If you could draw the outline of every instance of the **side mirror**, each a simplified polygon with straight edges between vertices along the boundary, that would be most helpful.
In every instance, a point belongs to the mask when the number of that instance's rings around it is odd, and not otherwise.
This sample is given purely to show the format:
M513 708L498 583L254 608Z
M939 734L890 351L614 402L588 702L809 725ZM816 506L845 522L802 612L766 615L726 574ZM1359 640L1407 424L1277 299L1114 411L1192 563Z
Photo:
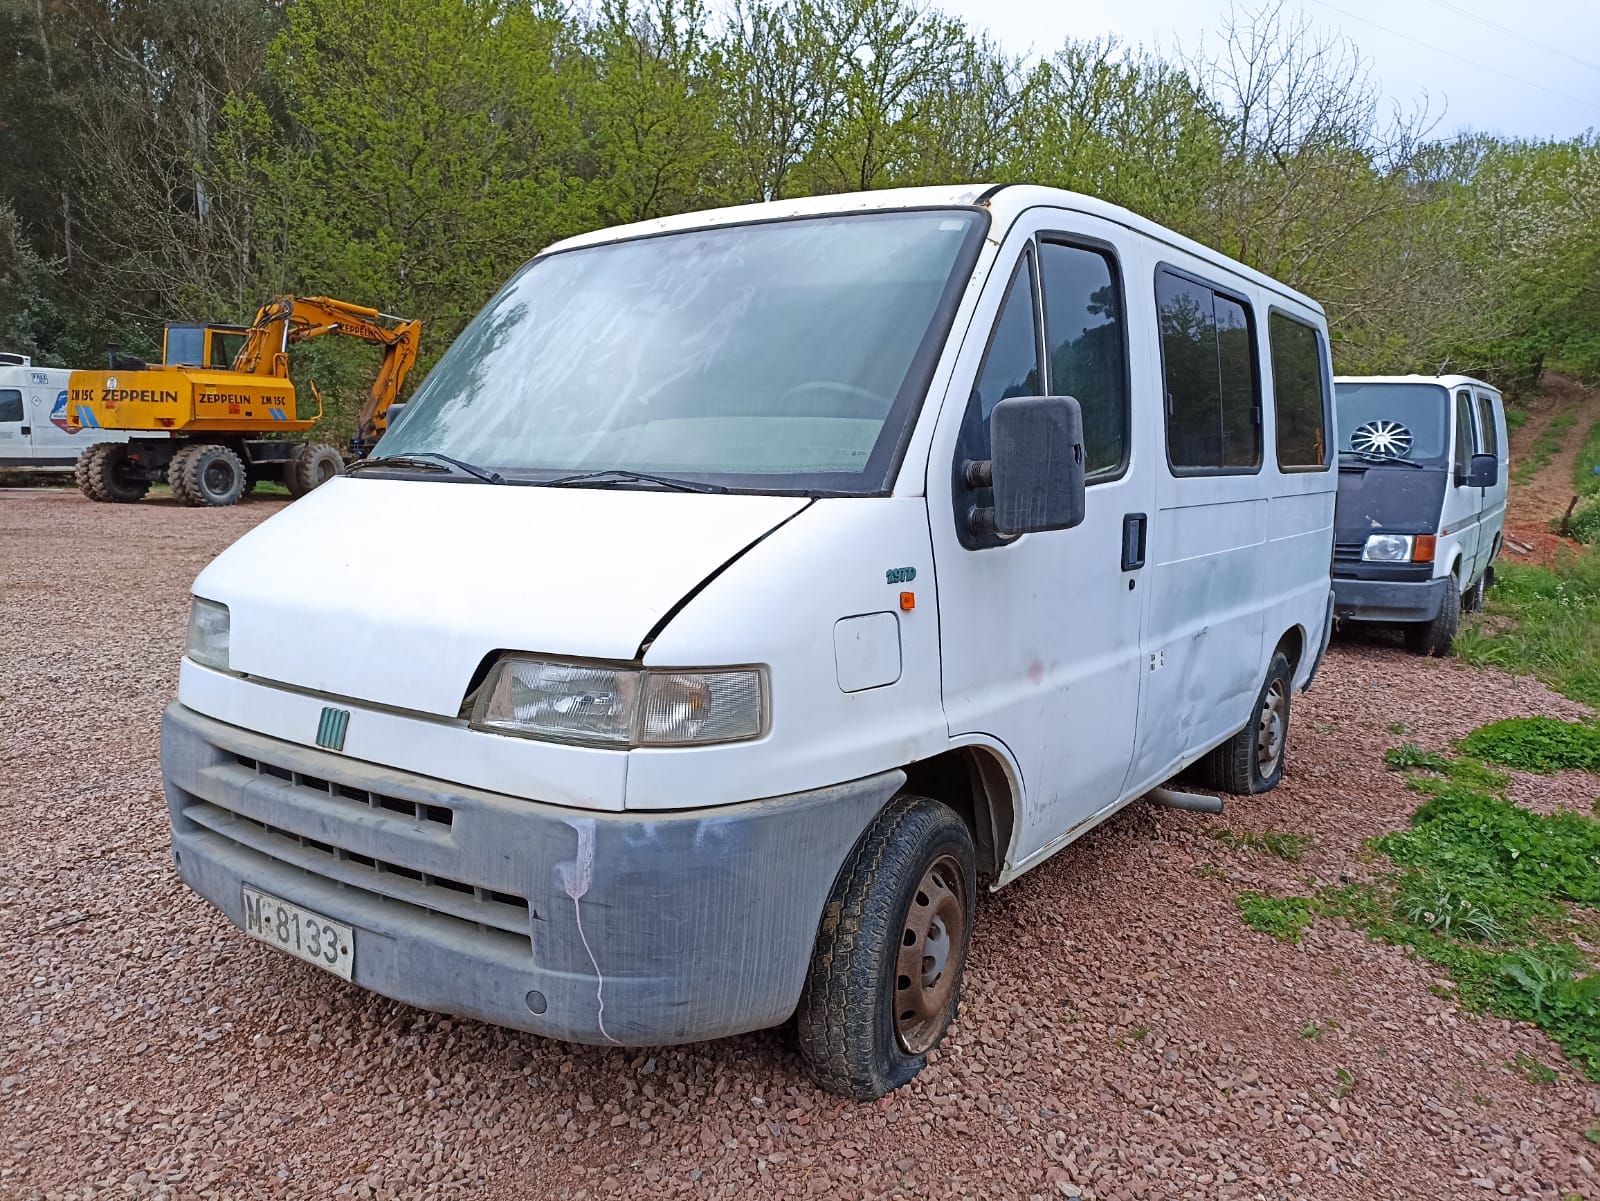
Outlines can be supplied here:
M1458 486L1478 488L1488 488L1497 486L1499 479L1499 463L1495 454L1472 454L1469 469L1465 476L1457 480Z
M1072 528L1081 523L1085 514L1085 453L1081 408L1072 397L1012 397L998 402L990 415L991 461L968 464L969 483L993 488L994 508L973 513L974 528L1008 537L1025 533Z

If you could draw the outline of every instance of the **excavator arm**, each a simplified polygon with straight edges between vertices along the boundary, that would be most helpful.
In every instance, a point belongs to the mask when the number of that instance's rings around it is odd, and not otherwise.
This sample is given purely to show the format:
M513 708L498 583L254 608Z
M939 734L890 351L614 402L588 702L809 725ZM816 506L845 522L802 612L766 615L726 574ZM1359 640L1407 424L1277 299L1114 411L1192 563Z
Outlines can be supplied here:
M387 415L417 357L421 325L420 320L400 318L375 309L325 297L278 296L261 307L233 366L235 370L287 377L287 346L330 334L352 337L384 348L382 363L357 420L354 442L362 453L387 429Z

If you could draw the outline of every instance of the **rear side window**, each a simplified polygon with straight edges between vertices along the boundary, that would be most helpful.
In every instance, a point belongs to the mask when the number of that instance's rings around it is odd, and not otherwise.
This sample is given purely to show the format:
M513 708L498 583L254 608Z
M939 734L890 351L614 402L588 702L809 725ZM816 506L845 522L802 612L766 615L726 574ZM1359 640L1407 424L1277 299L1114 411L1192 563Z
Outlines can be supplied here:
M20 422L24 420L23 398L20 390L12 389L0 389L0 422Z
M1090 481L1118 477L1127 463L1129 440L1129 394L1123 309L1120 285L1113 258L1101 251L1057 242L1044 242L1039 250L1044 309L1050 395L1076 397L1082 410L1087 471Z
M1495 420L1493 399L1487 394L1479 393L1477 397L1479 420L1480 448L1482 453L1499 455L1497 426Z
M1258 470L1261 464L1261 433L1255 333L1250 311L1242 302L1196 280L1164 268L1156 273L1156 293L1161 329L1169 465L1175 474L1242 474Z
M1276 422L1276 455L1279 468L1286 471L1327 470L1327 382L1322 368L1321 335L1316 328L1277 312L1269 313L1269 349L1272 369L1274 409Z

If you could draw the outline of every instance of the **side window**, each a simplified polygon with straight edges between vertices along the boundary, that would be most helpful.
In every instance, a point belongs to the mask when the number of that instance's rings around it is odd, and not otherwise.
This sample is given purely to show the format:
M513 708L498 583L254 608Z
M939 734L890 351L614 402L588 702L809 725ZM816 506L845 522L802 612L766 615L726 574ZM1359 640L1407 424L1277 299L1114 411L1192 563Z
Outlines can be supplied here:
M1484 393L1477 393L1479 423L1480 453L1499 455L1497 426L1495 420L1494 403L1492 397Z
M1156 292L1161 330L1169 462L1175 474L1252 472L1261 466L1261 435L1258 374L1253 323L1245 305L1198 282L1162 268L1156 275Z
M1327 388L1322 366L1321 335L1314 327L1274 311L1268 318L1270 359L1272 368L1274 409L1276 417L1276 455L1279 468L1286 471L1327 470L1326 441Z
M1127 461L1129 442L1129 393L1124 314L1119 278L1112 257L1107 253L1062 243L1045 242L1039 250L1050 395L1076 397L1082 409L1088 482L1119 477Z
M1471 395L1466 389L1456 393L1456 425L1454 447L1454 467L1458 474L1465 475L1470 469L1470 459L1473 452L1474 441L1473 426L1473 408Z
M1041 395L1039 364L1039 345L1031 251L1018 263L1002 305L970 402L962 440L963 457L975 459L988 459L990 448L989 416L997 402L1008 397Z
M20 390L12 389L0 389L0 422L21 422L25 419L22 394Z

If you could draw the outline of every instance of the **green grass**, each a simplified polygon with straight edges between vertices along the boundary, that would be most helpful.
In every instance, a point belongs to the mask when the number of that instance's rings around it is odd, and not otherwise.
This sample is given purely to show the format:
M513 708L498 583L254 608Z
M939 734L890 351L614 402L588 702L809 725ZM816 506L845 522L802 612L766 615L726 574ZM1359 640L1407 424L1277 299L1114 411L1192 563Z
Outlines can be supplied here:
M1298 897L1276 898L1253 892L1243 892L1234 899L1247 926L1289 943L1298 943L1313 920L1313 902L1310 898Z
M1462 1005L1539 1025L1560 1043L1571 1060L1591 1077L1600 1080L1600 976L1583 951L1594 939L1593 918L1578 907L1600 906L1600 821L1565 810L1546 817L1513 804L1505 795L1506 777L1472 758L1427 754L1410 745L1388 751L1386 761L1409 774L1409 786L1427 797L1407 828L1372 841L1372 850L1388 859L1393 868L1369 884L1324 889L1313 898L1260 898L1246 893L1237 900L1248 922L1260 930L1270 922L1283 929L1295 918L1295 939L1317 915L1341 917L1374 938L1404 947L1449 972ZM1517 755L1528 749L1528 737L1507 735L1505 723L1496 723L1462 741ZM1549 743L1534 742L1538 754L1550 752Z
M1600 554L1588 553L1570 557L1549 568L1503 562L1497 568L1497 585L1487 593L1489 615L1511 618L1510 628L1499 630L1479 619L1466 622L1456 642L1456 654L1475 665L1493 665L1514 674L1532 674L1565 695L1592 706L1600 707Z
M1505 415L1506 423L1509 429L1518 429L1525 425L1529 416L1527 410L1512 404L1508 404L1505 409Z
M1244 832L1237 833L1223 829L1211 831L1208 836L1233 850L1260 850L1285 861L1296 862L1302 859L1312 840L1307 836L1285 832L1270 832L1266 833Z
M1567 433L1576 423L1578 415L1569 411L1558 414L1536 438L1528 454L1514 466L1511 479L1518 484L1527 484L1564 448Z
M1478 729L1461 741L1460 748L1465 755L1510 767L1545 774L1572 768L1600 771L1600 725L1567 722L1545 717L1523 717L1503 720Z
M1559 1072L1527 1053L1519 1051L1513 1060L1506 1061L1505 1066L1523 1076L1533 1084L1550 1084L1559 1080Z

